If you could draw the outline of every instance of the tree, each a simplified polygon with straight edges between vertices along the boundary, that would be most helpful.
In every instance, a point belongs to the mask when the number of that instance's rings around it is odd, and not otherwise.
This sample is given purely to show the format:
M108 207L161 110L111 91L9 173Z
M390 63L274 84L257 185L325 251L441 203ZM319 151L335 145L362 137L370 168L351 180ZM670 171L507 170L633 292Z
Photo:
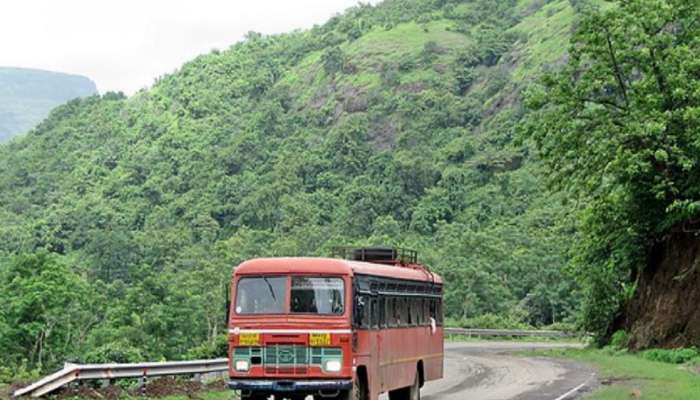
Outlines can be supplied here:
M322 60L323 67L326 73L331 76L337 73L342 71L345 65L346 61L346 56L342 49L338 46L334 46L325 51L322 55Z
M91 311L89 305L94 298L86 281L58 258L47 253L40 253L35 255L22 255L14 257L4 270L0 271L0 308L2 312L0 320L0 357L10 364L18 362L20 357L25 357L31 366L44 366L53 367L63 362L65 357L78 349L84 337L80 337L95 321L96 314Z
M542 86L531 91L528 105L533 112L525 129L550 171L550 178L555 188L565 190L580 203L580 228L583 239L577 247L574 262L579 275L586 285L588 295L584 311L586 327L604 334L618 310L627 287L631 285L644 265L646 251L674 225L697 215L700 205L700 64L697 57L700 47L700 10L695 2L680 0L620 1L606 12L591 12L581 21L573 38L568 63L562 71L548 76Z

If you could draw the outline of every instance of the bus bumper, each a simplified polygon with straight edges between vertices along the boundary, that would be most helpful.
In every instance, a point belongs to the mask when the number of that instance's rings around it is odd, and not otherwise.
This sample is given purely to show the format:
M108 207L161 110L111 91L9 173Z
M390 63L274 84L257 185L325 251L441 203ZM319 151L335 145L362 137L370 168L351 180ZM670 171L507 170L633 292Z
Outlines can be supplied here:
M230 380L228 384L229 388L235 390L273 392L309 392L322 391L348 390L352 389L353 381L349 379L347 380Z

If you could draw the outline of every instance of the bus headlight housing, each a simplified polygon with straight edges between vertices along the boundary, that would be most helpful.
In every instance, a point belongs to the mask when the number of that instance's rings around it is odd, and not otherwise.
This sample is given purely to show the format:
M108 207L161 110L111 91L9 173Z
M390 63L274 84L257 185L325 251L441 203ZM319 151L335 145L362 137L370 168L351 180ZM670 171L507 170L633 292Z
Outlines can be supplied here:
M237 360L239 361L235 361L234 367L236 371L241 372L247 372L249 369L249 362L246 360Z
M326 361L323 365L323 367L324 371L329 372L340 372L342 365L341 360L337 359L333 359Z

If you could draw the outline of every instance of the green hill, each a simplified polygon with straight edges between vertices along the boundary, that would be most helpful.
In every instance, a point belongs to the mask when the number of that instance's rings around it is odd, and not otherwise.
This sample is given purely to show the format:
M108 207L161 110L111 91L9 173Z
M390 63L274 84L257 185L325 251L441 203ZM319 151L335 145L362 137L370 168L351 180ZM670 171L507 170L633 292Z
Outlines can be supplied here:
M388 0L377 6L358 6L311 30L267 37L252 33L229 49L200 56L131 98L111 93L72 101L58 108L27 136L0 148L0 252L5 253L5 275L26 280L0 279L0 289L13 295L0 318L1 356L14 363L23 355L45 366L63 362L67 354L96 361L116 358L178 358L203 349L201 342L211 343L223 327L223 295L233 264L260 255L328 255L336 245L389 243L417 249L421 259L446 278L446 316L456 319L480 317L504 325L544 325L572 320L578 297L577 287L563 273L566 243L574 239L570 228L554 221L566 220L567 209L543 187L527 149L512 142L522 114L521 93L530 80L561 62L576 13L568 0L517 0L501 1ZM26 318L24 297L38 288L30 283L42 271L61 271L55 285L73 289L53 292L51 311L63 310L48 339L36 335L48 322ZM35 348L47 349L43 355L27 352ZM81 331L79 339L61 332Z
M51 109L71 99L92 95L98 93L95 84L87 78L80 76L40 70L17 68L0 67L0 142L6 140L15 135L27 132L48 115Z

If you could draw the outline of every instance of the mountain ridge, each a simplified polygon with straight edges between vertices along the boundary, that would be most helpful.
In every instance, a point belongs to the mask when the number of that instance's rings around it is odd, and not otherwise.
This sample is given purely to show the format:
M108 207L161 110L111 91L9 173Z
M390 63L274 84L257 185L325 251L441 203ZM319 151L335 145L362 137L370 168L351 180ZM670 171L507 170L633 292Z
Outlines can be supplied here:
M30 68L10 67L0 67L0 142L7 140L16 135L27 132L47 116L51 109L71 99L96 94L97 90L95 83L84 76L53 71Z

